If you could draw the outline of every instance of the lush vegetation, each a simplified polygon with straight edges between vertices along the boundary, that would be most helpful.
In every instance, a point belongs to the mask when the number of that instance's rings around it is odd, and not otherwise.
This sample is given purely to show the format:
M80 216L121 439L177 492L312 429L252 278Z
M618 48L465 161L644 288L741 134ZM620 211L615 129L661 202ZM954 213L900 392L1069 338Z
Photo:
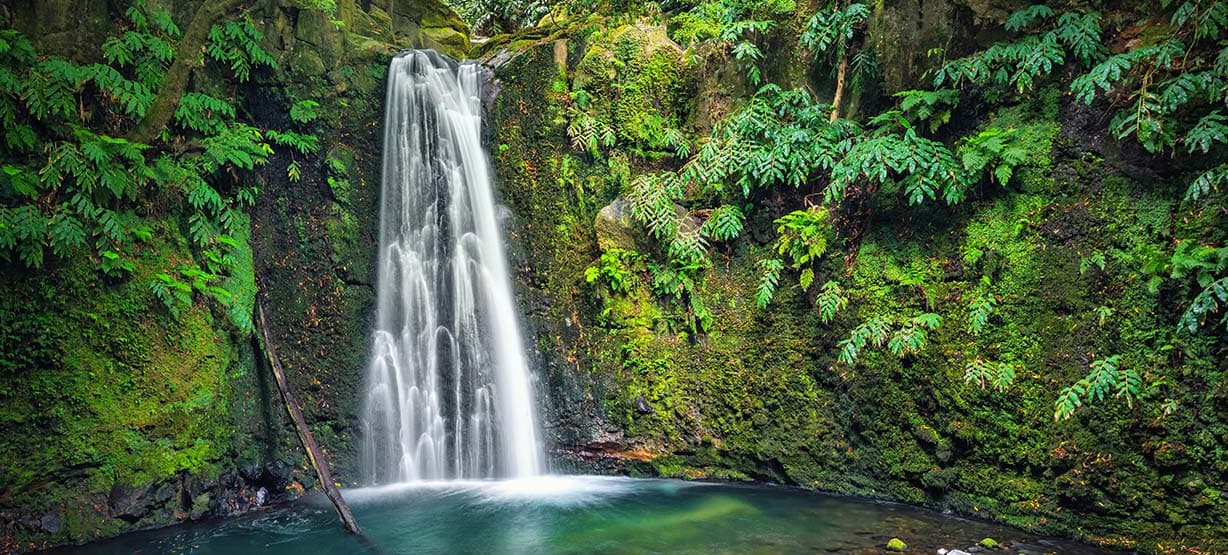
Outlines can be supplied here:
M528 254L515 266L539 343L553 445L625 445L633 470L682 477L755 478L926 504L1147 551L1224 550L1227 392L1228 254L1225 214L1228 7L1216 2L1158 0L1138 7L1079 1L1002 11L997 3L921 2L922 21L893 3L720 0L645 2L471 1L455 3L479 34L495 35L478 54L497 57L502 90L492 111L493 147L503 197L515 214L507 237ZM0 430L47 430L46 442L0 443L0 455L17 463L0 475L0 503L24 503L27 514L71 514L60 535L15 523L33 536L74 540L184 517L95 513L126 488L174 491L174 510L217 504L187 487L234 459L270 460L248 443L277 434L260 427L248 336L256 272L262 273L284 355L342 477L352 465L354 397L371 303L369 264L378 162L379 89L391 40L421 41L378 4L308 0L269 5L234 2L190 44L186 23L140 0L115 9L92 49L53 55L36 34L0 29L0 255L7 294L0 304Z
M1154 12L1055 4L1002 13L994 44L948 39L921 50L923 65L901 68L894 40L915 41L894 7L841 1L817 6L723 0L586 12L558 9L539 34L569 38L565 64L556 42L503 72L516 80L500 102L498 167L528 242L541 254L529 283L551 298L550 316L579 328L549 326L542 350L564 350L563 365L609 385L599 409L627 430L629 443L656 453L655 471L678 476L757 477L990 513L1024 526L1122 532L1104 541L1166 536L1161 523L1207 509L1182 529L1210 531L1222 512L1214 479L1191 482L1175 463L1224 467L1214 436L1224 424L1204 418L1222 399L1223 303L1223 191L1215 176L1225 154L1215 129L1224 90L1214 69L1223 44L1218 4L1157 2ZM1186 494L1163 484L1194 483L1189 505L1163 507L1140 500L1150 495L1182 500ZM1137 101L1171 89L1169 113ZM885 90L883 76L904 74L903 90ZM554 393L568 399L571 378L559 378ZM1150 127L1172 136L1149 147Z
M371 94L382 74L365 67L335 74L349 86L344 98L278 49L282 39L264 34L295 32L270 26L260 13L233 2L206 2L208 17L141 1L81 6L82 18L70 37L38 31L54 25L19 10L0 10L0 109L6 135L0 142L0 340L5 355L0 358L0 455L8 462L0 473L0 551L25 550L45 542L79 541L229 510L225 496L239 495L242 481L227 482L240 466L282 460L288 470L300 463L266 398L249 342L257 273L274 263L268 246L274 218L256 213L260 202L272 207L267 191L285 199L287 187L321 187L331 207L334 197L360 211L367 198L352 150L332 146L354 118L366 122L379 115ZM315 227L285 227L306 236L321 227L340 239L325 252L301 249L303 255L345 268L361 239L353 217L296 213ZM294 299L313 306L285 305L306 317L343 307L354 312L343 319L360 327L366 304L362 296L343 297L318 271L316 296L296 294ZM307 372L296 355L286 357L299 365L298 387L338 387L328 374ZM306 25L318 9L317 21L339 35L324 4L294 7ZM360 345L333 345L325 356L312 349L311 358L352 357ZM330 429L318 435L334 457L346 447ZM307 408L312 421L330 421L333 405ZM278 252L279 269L297 269L298 259ZM183 67L181 88L172 87L177 69ZM146 135L146 123L166 117ZM356 367L360 361L346 361L332 366ZM39 526L43 514L55 524Z
M103 63L82 65L61 57L38 55L29 40L13 30L4 30L0 39L4 96L0 108L6 127L3 206L0 210L0 255L35 270L71 257L91 257L101 272L123 280L134 270L133 253L154 237L169 216L187 228L197 255L159 272L147 285L175 316L198 295L226 306L237 328L250 331L252 291L226 287L244 280L229 280L247 247L236 237L258 192L250 173L274 152L269 142L308 151L314 150L313 137L287 132L263 131L238 119L233 99L190 90L179 100L171 127L163 130L156 146L133 142L124 135L147 115L175 54L175 43L183 34L165 10L150 10L139 0L125 11L126 21L102 45ZM247 82L256 68L276 65L258 43L262 37L250 20L243 18L215 23L208 35L204 55L226 68L236 82Z
M933 73L933 89L895 92L895 106L863 120L841 118L840 105L848 71L862 76L874 62L855 60L869 7L858 3L821 9L806 20L797 47L839 70L833 103L821 102L808 88L765 84L701 140L695 154L673 126L644 130L646 143L683 162L679 170L641 174L631 179L627 191L635 218L662 246L662 261L651 266L655 280L679 285L664 290L689 301L700 331L711 318L696 287L710 263L707 257L711 243L727 243L740 236L746 215L769 190L821 187L821 200L777 219L776 257L758 261L763 272L754 294L758 306L766 308L780 284L782 271L797 272L800 289L811 290L831 242L853 243L866 221L856 213L869 204L943 202L951 206L989 193L988 185L1010 186L1018 168L1029 163L1028 137L1018 128L987 125L956 135L947 130L962 102L1005 107L1056 83L1055 74L1068 67L1079 73L1066 85L1077 100L1090 105L1106 95L1122 106L1114 115L1109 129L1118 140L1136 140L1151 154L1217 155L1228 137L1218 106L1225 101L1225 56L1217 50L1227 11L1220 3L1164 3L1168 27L1147 46L1109 55L1098 11L1057 13L1043 4L1013 12L1004 28L1017 38L938 66ZM704 40L726 45L752 87L762 83L760 42L780 23L770 17L791 14L793 4L702 3L676 15L674 36L682 45ZM1195 281L1200 289L1174 328L1193 334L1211 317L1228 326L1228 311L1218 310L1228 299L1226 248L1201 242L1219 238L1179 237L1170 261L1151 261L1151 290L1161 287L1163 278ZM939 315L925 312L872 315L839 344L839 363L853 365L865 346L884 347L905 358L925 346L927 333L942 326ZM1121 362L1117 354L1092 361L1089 375L1062 391L1055 403L1057 418L1069 418L1084 401L1099 401L1111 395L1132 404L1148 386L1133 367L1143 360ZM618 143L611 126L574 111L569 129L574 145L595 156ZM1223 202L1219 185L1226 169L1213 155L1192 178L1183 200L1216 209ZM966 368L968 382L1006 389L1017 374L1013 364L975 356ZM989 275L970 296L969 330L979 334L989 324L996 302ZM848 303L835 279L825 282L815 301L826 323ZM696 226L690 213L675 209L679 202L708 217ZM1153 349L1171 348L1171 337L1153 342ZM923 285L919 277L902 279L901 285ZM696 210L695 201L717 203ZM1094 259L1103 271L1104 253ZM588 98L580 89L572 97Z

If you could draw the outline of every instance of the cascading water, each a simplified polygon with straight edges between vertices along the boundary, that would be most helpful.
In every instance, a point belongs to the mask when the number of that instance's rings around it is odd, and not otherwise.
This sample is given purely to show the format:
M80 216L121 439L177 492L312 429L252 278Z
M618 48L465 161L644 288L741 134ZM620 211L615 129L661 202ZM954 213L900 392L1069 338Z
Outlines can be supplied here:
M479 68L473 64L457 64L431 51L408 51L393 59L389 68L384 143L376 321L363 410L364 453L369 483L460 478L521 477L539 474L541 465L530 379L498 223L489 162L482 148Z

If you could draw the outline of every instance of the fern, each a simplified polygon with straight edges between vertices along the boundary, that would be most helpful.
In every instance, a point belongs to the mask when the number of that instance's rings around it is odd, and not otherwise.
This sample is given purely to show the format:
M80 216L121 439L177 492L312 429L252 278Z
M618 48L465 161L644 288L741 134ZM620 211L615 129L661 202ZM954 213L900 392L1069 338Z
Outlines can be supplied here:
M834 318L837 312L847 307L848 300L839 284L834 281L828 281L822 287L820 293L817 298L816 304L819 309L820 318L823 323L830 323Z
M182 282L167 273L161 273L156 275L154 280L150 282L150 288L154 296L161 301L174 318L179 318L182 309L190 305L192 301L192 286Z
M99 64L83 67L81 76L83 81L92 81L105 96L122 108L124 115L135 118L140 118L145 115L154 99L154 93L148 86L140 82L127 79L111 66Z
M982 294L973 298L972 302L970 303L967 327L968 331L974 335L980 335L985 329L988 324L997 305L997 299L991 294Z
M97 271L124 280L134 271L132 241L151 241L154 228L141 217L154 201L173 218L182 217L205 274L189 276L186 270L165 273L171 280L157 279L150 292L169 306L181 307L191 303L193 292L228 307L237 326L244 331L243 308L235 308L234 295L217 283L236 266L233 241L226 235L235 229L240 207L252 205L257 189L235 185L236 178L266 161L272 150L259 129L238 122L233 102L189 90L181 98L174 117L175 126L162 132L161 141L191 148L159 149L120 138L147 112L175 54L175 42L182 34L165 10L151 10L138 0L126 11L122 31L102 42L101 62L82 66L60 57L40 55L24 37L12 30L0 30L0 119L4 124L4 139L0 144L5 160L0 171L0 259L18 261L30 268L42 268L48 256L93 259ZM249 21L222 23L210 44L214 52L246 57L245 66L271 65L272 61L253 41L260 39ZM288 132L276 135L279 144L308 153L319 148L310 136ZM187 292L175 283L190 283Z
M228 126L215 135L201 139L201 143L205 150L202 156L204 170L210 173L218 168L229 165L245 170L253 170L256 165L265 163L269 155L273 152L271 147L263 141L264 136L259 129L245 124L236 124Z
M869 19L870 9L867 5L860 3L852 3L842 9L836 8L818 11L807 21L799 40L799 46L817 53L828 54L835 60L844 57L857 29Z
M601 257L595 265L585 268L585 278L588 283L604 282L610 291L620 293L629 293L641 286L639 272L645 269L643 256L634 250L616 249L611 249L602 253Z
M1052 18L1054 14L1053 10L1047 6L1038 4L1021 9L1011 14L1005 23L1005 27L1008 31L1017 32L1021 31L1032 25L1037 21Z
M1189 305L1178 321L1178 327L1190 333L1195 333L1203 324L1207 317L1220 311L1222 304L1228 304L1228 276L1208 283ZM1228 329L1228 310L1220 320L1219 325Z
M1222 115L1218 109L1201 118L1185 135L1184 141L1188 148L1190 153L1208 153L1213 146L1228 143L1228 116Z
M1218 190L1225 182L1228 182L1228 164L1222 164L1201 174L1191 182L1184 197L1185 201L1196 201L1208 196L1213 192Z
M289 114L292 121L301 124L307 124L312 122L319 118L318 110L320 106L318 102L311 100L301 100L294 103L291 107Z
M955 89L943 89L935 91L909 90L898 92L894 96L900 99L900 111L914 126L928 121L930 133L936 133L939 128L950 121L954 109L958 106L960 99L960 92Z
M947 84L958 86L962 84L1009 86L1022 93L1033 88L1037 80L1051 74L1066 63L1067 54L1071 54L1082 64L1089 65L1103 59L1104 53L1101 38L1100 14L1095 13L1069 13L1057 18L1049 30L1028 35L1014 42L999 42L981 52L949 62L935 73L934 88ZM1021 32L1054 19L1054 10L1043 5L1034 5L1012 13L1006 24L1007 31Z
M724 205L712 211L712 212L700 228L701 234L716 241L729 241L738 237L743 229L745 217L740 209L734 205Z
M779 285L780 275L784 267L782 260L774 259L768 259L760 260L758 265L762 273L756 289L755 300L757 306L761 309L766 308L771 301Z
M828 218L829 212L825 209L816 207L811 209L795 211L785 215L775 221L779 235L774 248L778 254L785 256L792 268L799 269L817 260L826 252L832 231Z
M228 21L214 25L210 30L205 51L212 59L229 67L239 82L249 81L251 71L254 67L261 66L276 68L276 61L257 44L264 38L249 18L238 21Z
M265 134L266 137L278 145L285 146L292 148L304 155L313 154L319 151L319 140L317 136L310 134L303 134L291 131L284 131L268 130Z
M975 384L982 388L991 387L1000 391L1006 390L1013 381L1016 375L1015 365L1009 363L997 361L990 361L977 357L965 364L965 383Z
M878 348L886 344L891 336L892 321L886 318L878 317L863 323L853 329L848 337L838 343L839 353L837 359L839 363L850 365L854 364L862 351L868 346Z
M1063 43L1082 65L1089 66L1106 57L1107 50L1101 40L1102 32L1099 13L1067 13L1060 16L1057 23L1056 32L1058 40Z
M1085 274L1093 268L1098 268L1100 271L1104 272L1107 262L1104 253L1097 251L1086 257L1082 257L1080 260L1080 267L1079 272L1081 275Z
M645 227L658 239L666 239L674 236L677 229L677 216L674 203L682 198L682 189L675 175L670 173L638 175L630 184L628 198L631 205L632 218Z
M1087 403L1100 402L1106 399L1110 394L1118 398L1124 398L1131 408L1142 392L1143 384L1142 377L1134 370L1127 365L1123 364L1118 354L1092 361L1089 374L1074 384L1062 390L1055 403L1054 419L1058 421L1071 418L1077 409Z
M211 135L221 132L236 116L235 108L230 102L198 92L188 92L183 95L174 115L175 121L185 129Z

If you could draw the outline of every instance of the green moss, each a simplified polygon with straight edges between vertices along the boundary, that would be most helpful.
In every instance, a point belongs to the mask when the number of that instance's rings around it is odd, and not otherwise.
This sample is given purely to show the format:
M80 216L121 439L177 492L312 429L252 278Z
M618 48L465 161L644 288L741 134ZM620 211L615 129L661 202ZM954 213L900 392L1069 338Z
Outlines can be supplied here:
M5 355L0 365L6 385L0 411L0 456L9 462L0 473L8 501L32 511L53 510L63 513L65 525L58 539L82 539L111 535L125 525L111 519L94 499L118 485L135 486L161 482L179 474L217 476L236 453L246 450L251 437L236 433L253 414L235 413L232 401L240 396L243 379L241 351L231 337L232 326L203 306L193 306L174 320L148 291L149 280L177 261L188 261L188 251L173 227L163 229L137 255L132 277L115 283L100 277L89 260L70 261L55 269L56 280L41 275L5 276L0 283L0 311L6 324L0 337ZM253 287L250 274L231 283L243 302L250 302Z
M636 76L624 59L644 60L636 43L620 44L612 30L569 40L570 97L560 95L560 67L552 45L530 49L498 71L505 85L495 107L496 144L513 145L496 153L501 190L517 217L512 242L532 246L523 287L541 309L532 317L541 327L543 352L559 354L543 365L556 405L548 419L575 433L566 443L586 442L587 414L600 414L603 432L614 427L630 446L655 454L650 467L663 476L764 479L832 491L904 500L998 520L1022 527L1123 545L1141 541L1170 545L1181 536L1202 546L1223 544L1206 531L1228 518L1217 475L1228 463L1216 443L1228 425L1196 416L1228 400L1228 389L1217 384L1223 338L1178 336L1170 326L1184 293L1149 290L1145 282L1162 274L1175 235L1216 227L1207 211L1180 212L1172 185L1128 179L1095 154L1082 151L1057 123L1065 98L1053 87L1018 105L998 110L968 126L1016 129L1029 158L1006 186L984 184L961 207L905 207L874 202L859 236L837 238L815 281L838 280L851 299L832 323L820 323L808 292L784 286L768 311L751 303L764 243L754 224L802 202L802 192L780 191L748 220L749 239L711 249L715 263L695 287L715 316L706 334L679 325L688 309L668 296L652 294L650 273L639 269L639 286L614 293L604 281L585 282L584 271L601 260L591 223L597 210L621 193L608 160L628 160L632 175L669 163L625 131L645 123L628 115L653 113L622 98L613 83ZM1053 422L1055 393L1086 374L1089 359L1118 353L1164 383L1132 407L1113 398L1081 411L1074 422ZM944 319L919 353L901 359L884 349L867 351L856 366L836 365L837 343L870 317L935 312ZM579 154L567 143L563 122L580 89L592 114L620 127L616 146ZM977 358L1009 364L1017 376L1003 392L965 381L965 366ZM970 304L982 295L996 302L984 330L969 329ZM692 118L703 100L676 100L662 112ZM1192 409L1164 415L1159 402L1169 396ZM1105 255L1104 269L1082 262L1097 252ZM1187 489L1185 474L1197 474L1205 484ZM641 396L652 411L636 410Z

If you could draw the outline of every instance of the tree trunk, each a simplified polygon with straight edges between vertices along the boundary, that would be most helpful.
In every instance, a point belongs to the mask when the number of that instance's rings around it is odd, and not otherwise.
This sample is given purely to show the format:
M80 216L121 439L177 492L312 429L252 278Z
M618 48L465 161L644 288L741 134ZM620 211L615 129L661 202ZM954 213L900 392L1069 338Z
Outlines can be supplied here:
M844 93L849 60L849 56L847 54L841 57L841 61L837 70L837 79L835 91L832 103L832 109L829 121L834 122L840 118L841 106Z
M306 423L302 412L288 386L274 346L265 313L263 300L257 294L257 314L264 350L271 366L288 411L296 427L300 439L308 455L323 490L337 511L345 529L349 532L363 536L344 499L330 475L327 465Z
M128 141L149 145L169 123L187 86L191 71L198 63L204 43L213 24L217 19L233 8L240 4L245 0L205 0L195 13L178 44L174 59L164 78L162 86L143 119L137 125L127 136Z

